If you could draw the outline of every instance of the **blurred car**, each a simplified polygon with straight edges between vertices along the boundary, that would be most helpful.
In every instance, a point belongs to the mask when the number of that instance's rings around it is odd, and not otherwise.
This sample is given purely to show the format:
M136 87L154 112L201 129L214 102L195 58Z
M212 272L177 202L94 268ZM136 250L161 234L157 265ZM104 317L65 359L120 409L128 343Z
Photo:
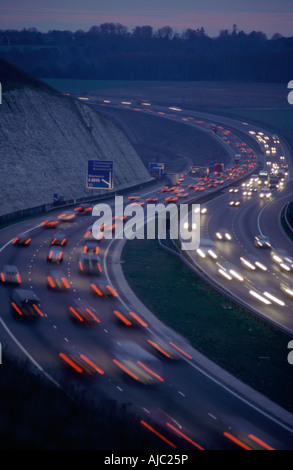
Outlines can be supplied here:
M45 316L41 310L41 303L39 298L32 289L14 289L12 293L11 301L12 311L13 314L18 317L24 317L28 319L33 319Z
M220 262L222 263L217 263L218 268L218 272L224 277L229 280L231 280L235 279L239 281L244 281L244 278L237 268L232 264L228 262Z
M272 250L271 253L271 257L273 262L277 263L282 270L288 272L293 271L293 257L288 254L285 250L281 249L277 250Z
M88 353L84 353L80 351L71 350L71 351L60 352L59 356L65 366L76 373L85 376L91 377L97 374L104 375L103 369L97 364L95 359L91 357Z
M201 238L199 247L196 249L196 253L202 258L208 258L217 259L218 256L217 253L214 242L212 240L205 238Z
M78 214L83 215L90 215L92 210L92 206L88 204L82 204L80 205L73 210Z
M230 188L229 191L231 193L238 193L239 192L239 188Z
M105 223L100 226L100 231L103 232L113 232L115 228L116 224L114 222L111 224L107 224Z
M51 270L47 277L47 286L49 289L56 290L66 290L70 288L70 285L63 271L58 269L53 269L55 270Z
M47 257L47 261L50 262L55 263L59 263L63 261L63 251L61 247L57 246L51 246L51 247L49 250Z
M137 314L137 313L127 309L125 307L121 307L114 310L113 311L115 318L118 322L124 326L133 327L146 327L148 326L147 322L143 319L143 317Z
M83 246L83 253L92 254L99 254L100 249L98 240L86 240Z
M229 203L230 206L233 207L238 207L240 204L240 200L231 200Z
M27 246L30 245L31 241L31 236L27 234L20 234L14 238L12 242L12 244L17 245L23 246Z
M66 211L58 215L58 220L63 221L73 221L76 216L76 214L74 212L70 211Z
M268 188L264 187L263 189L262 187L259 193L259 197L262 199L270 199L272 195L271 190Z
M179 199L178 198L177 196L169 196L171 197L167 197L164 199L168 202L175 202Z
M68 309L71 317L75 322L80 323L87 326L94 326L99 325L100 321L94 308L85 301L81 300L73 300L70 305Z
M97 278L91 283L90 287L92 288L93 293L99 296L100 297L118 297L118 295L114 288L110 285L105 283L99 282L101 281Z
M7 284L21 284L21 280L19 272L17 267L13 265L4 265L1 271L0 276L1 282Z
M262 235L256 235L254 239L254 245L258 248L271 248L272 246L270 239L266 236Z
M232 240L232 236L227 229L223 228L216 232L216 238L221 241L230 241Z
M293 286L290 285L286 283L282 282L280 286L281 290L287 295L291 298L293 299Z
M245 189L242 194L244 195L242 196L246 196L248 197L252 196L252 190L248 189Z
M149 338L147 340L147 345L150 351L151 352L161 358L169 359L172 360L176 360L180 359L180 357L177 351L171 345L168 341L156 335L152 334L151 334Z
M254 271L257 269L259 269L263 271L267 271L267 267L259 260L253 256L251 255L249 255L244 257L245 256L240 257L241 264L247 269L253 271Z
M79 258L78 264L79 268L79 272L83 274L92 274L99 275L102 271L102 269L100 263L100 258L98 255L94 254L83 253Z
M67 244L67 239L65 233L61 232L57 232L53 237L51 241L51 245L58 245L63 246Z
M148 197L150 198L146 198L146 202L148 203L153 202L153 203L158 201L158 197Z
M50 229L56 228L60 222L59 220L55 219L48 219L44 221L40 224L44 227Z
M115 347L113 362L125 378L125 376L145 385L153 385L165 381L162 377L162 367L160 361L152 354L134 342L126 341L121 341Z
M203 215L207 213L207 208L205 207L198 207L194 209L194 213L199 213Z

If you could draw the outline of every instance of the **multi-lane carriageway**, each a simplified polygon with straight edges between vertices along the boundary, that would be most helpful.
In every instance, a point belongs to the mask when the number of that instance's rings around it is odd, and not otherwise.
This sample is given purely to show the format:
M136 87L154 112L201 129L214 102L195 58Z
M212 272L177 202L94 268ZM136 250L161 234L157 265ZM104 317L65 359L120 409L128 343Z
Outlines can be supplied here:
M101 390L121 403L131 403L134 412L138 414L145 432L153 432L166 448L195 449L292 449L292 415L238 382L199 355L186 340L164 325L150 312L142 306L126 284L121 273L120 256L123 240L103 240L98 241L100 270L97 276L80 273L79 257L83 252L88 230L95 220L90 213L80 214L70 206L71 217L63 217L64 207L49 214L19 222L4 228L0 232L1 247L0 255L1 265L17 265L22 282L18 289L25 288L35 292L40 300L36 321L27 321L15 312L11 304L11 294L14 286L1 284L1 334L6 345L23 358L27 358L50 381L61 387L68 381L83 383L88 393L97 394ZM157 184L132 195L139 197L134 203L147 204L150 198L163 202L171 194L176 198L181 193L189 195L177 201L192 200L196 196L217 190L209 180L202 192L192 176L184 175L177 192L162 192L163 185ZM56 291L47 278L51 265L47 258L55 233L65 232L67 243L62 246L63 260L56 268L63 271L66 281L64 290ZM236 175L231 169L220 185L222 192L221 198L228 203L230 195L227 184L237 185L238 178L246 173ZM218 198L214 198L207 206L206 221L201 225L211 237L218 223L213 223L212 212ZM230 131L229 138L231 153L235 154L241 139ZM12 242L19 233L25 233L31 240L27 245L18 246ZM265 214L267 201L263 205L255 199L255 212ZM75 301L86 303L87 315L77 310ZM57 226L49 228L42 224L48 218L57 220ZM110 296L100 296L101 284L110 287ZM285 202L286 186L273 200ZM91 321L91 327L83 327L82 314ZM236 210L240 215L247 202L242 201ZM226 212L235 217L235 208L228 206ZM227 136L224 122L220 125L223 138ZM228 246L218 248L225 257ZM254 168L242 167L249 175ZM245 158L251 155L246 146ZM89 376L91 380L82 381L83 376ZM262 217L257 219L259 224L264 224ZM210 277L215 276L211 267ZM227 226L230 220L225 214ZM254 205L252 198L247 204Z

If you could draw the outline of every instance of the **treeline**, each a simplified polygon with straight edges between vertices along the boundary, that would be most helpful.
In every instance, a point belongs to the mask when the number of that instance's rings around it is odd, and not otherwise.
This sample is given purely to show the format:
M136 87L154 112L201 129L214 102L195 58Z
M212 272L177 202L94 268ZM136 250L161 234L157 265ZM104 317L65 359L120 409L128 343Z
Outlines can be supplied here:
M209 37L203 28L193 29L189 28L179 33L167 26L155 30L150 26L138 26L130 30L121 24L105 23L98 26L92 26L87 32L80 30L74 32L53 30L46 33L40 32L34 28L20 30L0 30L0 56L40 78L53 78L125 80L230 80L286 83L293 78L293 36L289 38L276 34L270 39L263 33L258 31L247 33L238 29L235 24L231 30L222 30L217 37Z

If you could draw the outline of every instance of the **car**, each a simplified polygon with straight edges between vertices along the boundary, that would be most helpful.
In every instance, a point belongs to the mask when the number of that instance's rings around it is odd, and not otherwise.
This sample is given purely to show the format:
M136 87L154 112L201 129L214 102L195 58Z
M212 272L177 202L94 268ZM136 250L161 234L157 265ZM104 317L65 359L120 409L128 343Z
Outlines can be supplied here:
M74 212L70 211L66 211L58 215L58 220L61 221L73 221L76 216L76 214Z
M260 189L259 196L262 199L270 199L272 195L271 190L269 189L270 188L264 187Z
M0 279L2 283L7 284L21 284L21 280L19 272L17 267L13 265L4 265L1 271L0 275Z
M197 225L196 222L193 222L192 224L188 222L184 222L183 225L183 229L186 230L190 231L195 230L197 229Z
M79 270L80 273L84 274L88 274L101 275L99 274L103 271L102 270L100 262L100 258L98 255L94 254L83 253L79 258L78 264Z
M101 323L98 317L97 313L93 307L83 300L78 299L76 300L72 300L68 308L69 314L72 319L76 322L88 326L96 326Z
M238 193L239 192L239 188L230 188L229 191L231 193Z
M69 369L80 375L87 377L92 377L98 375L96 374L104 375L104 371L97 363L96 359L92 357L87 353L81 351L71 350L69 351L61 351L59 354L59 358L62 359L62 363Z
M207 208L205 207L197 207L194 209L194 213L199 213L203 215L207 213Z
M168 202L175 202L179 199L178 198L177 196L169 196L171 197L167 197L164 199Z
M181 357L180 356L177 351L170 343L170 342L152 333L147 339L147 346L149 351L153 354L154 354L160 358L172 360L177 360Z
M157 202L158 201L158 197L148 197L150 198L146 198L146 202L149 203Z
M116 291L111 285L101 282L99 278L95 278L91 284L90 283L91 290L92 288L93 293L99 297L107 297L105 298L112 297L118 297L118 295Z
M58 269L53 269L55 270L51 270L47 276L47 286L49 289L62 291L70 288L70 285L63 271Z
M267 236L263 235L260 234L260 235L255 236L254 241L254 245L258 248L264 248L268 249L272 247L271 241L270 240Z
M103 232L112 232L112 234L114 230L116 225L115 223L109 224L108 224L105 223L100 226L100 231Z
M244 281L244 278L237 268L232 264L228 262L220 262L222 263L217 263L218 271L222 276L229 280L235 279L239 281Z
M186 193L182 192L178 194L178 198L184 198L188 197L189 193L187 191Z
M83 215L90 215L92 210L92 206L88 204L82 204L80 205L73 210L78 214Z
M243 266L247 269L253 271L259 269L263 271L267 271L268 268L260 261L258 259L251 255L247 255L249 256L244 256L240 257L240 261Z
M271 253L271 257L273 262L277 263L282 270L286 272L290 272L293 271L293 257L288 254L285 250L281 249L277 250L272 250Z
M196 253L202 258L207 258L209 257L213 259L217 259L218 256L217 253L214 242L211 240L207 238L201 238L200 241L199 247L197 248Z
M131 327L147 327L148 325L144 318L140 315L139 315L135 312L124 307L120 307L113 310L113 311L115 318L118 322L124 326Z
M31 242L31 236L27 234L23 233L24 234L20 234L15 237L12 242L13 245L25 246L29 246Z
M231 207L238 207L240 204L240 200L231 200L229 204Z
M230 241L232 240L232 236L227 229L223 228L220 228L216 233L216 238L221 241Z
M100 249L99 245L98 240L88 240L84 242L83 249L82 248L83 253L92 254L99 254Z
M52 238L51 243L52 246L55 245L65 246L67 243L67 239L65 233L61 232L57 232Z
M45 228L51 229L55 228L59 225L60 221L56 219L51 218L42 222L41 225Z
M59 263L63 261L63 251L61 247L57 246L51 246L51 247L49 250L47 257L47 261L50 262L55 263Z
M13 290L11 298L11 303L12 311L13 315L19 318L20 317L28 319L34 319L45 316L41 309L41 302L39 298L32 289L26 289L18 288Z
M129 341L121 341L116 344L113 353L113 362L123 377L126 377L136 382L146 385L155 385L164 382L162 375L162 368L160 360L148 351L136 343Z
M293 299L293 286L290 285L286 283L282 282L280 286L281 290L288 296Z

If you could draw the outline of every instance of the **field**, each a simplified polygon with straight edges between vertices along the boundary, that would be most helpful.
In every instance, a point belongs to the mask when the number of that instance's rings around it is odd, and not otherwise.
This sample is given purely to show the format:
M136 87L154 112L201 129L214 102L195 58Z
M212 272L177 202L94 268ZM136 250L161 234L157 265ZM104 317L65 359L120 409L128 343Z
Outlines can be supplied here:
M290 108L287 99L288 92L287 84L234 82L199 82L163 81L159 82L137 81L69 80L43 78L43 80L51 86L62 92L80 93L85 92L94 92L102 96L125 98L131 99L138 98L149 100L158 104L176 104L188 109L213 107L228 108L235 108L239 107L248 108Z

